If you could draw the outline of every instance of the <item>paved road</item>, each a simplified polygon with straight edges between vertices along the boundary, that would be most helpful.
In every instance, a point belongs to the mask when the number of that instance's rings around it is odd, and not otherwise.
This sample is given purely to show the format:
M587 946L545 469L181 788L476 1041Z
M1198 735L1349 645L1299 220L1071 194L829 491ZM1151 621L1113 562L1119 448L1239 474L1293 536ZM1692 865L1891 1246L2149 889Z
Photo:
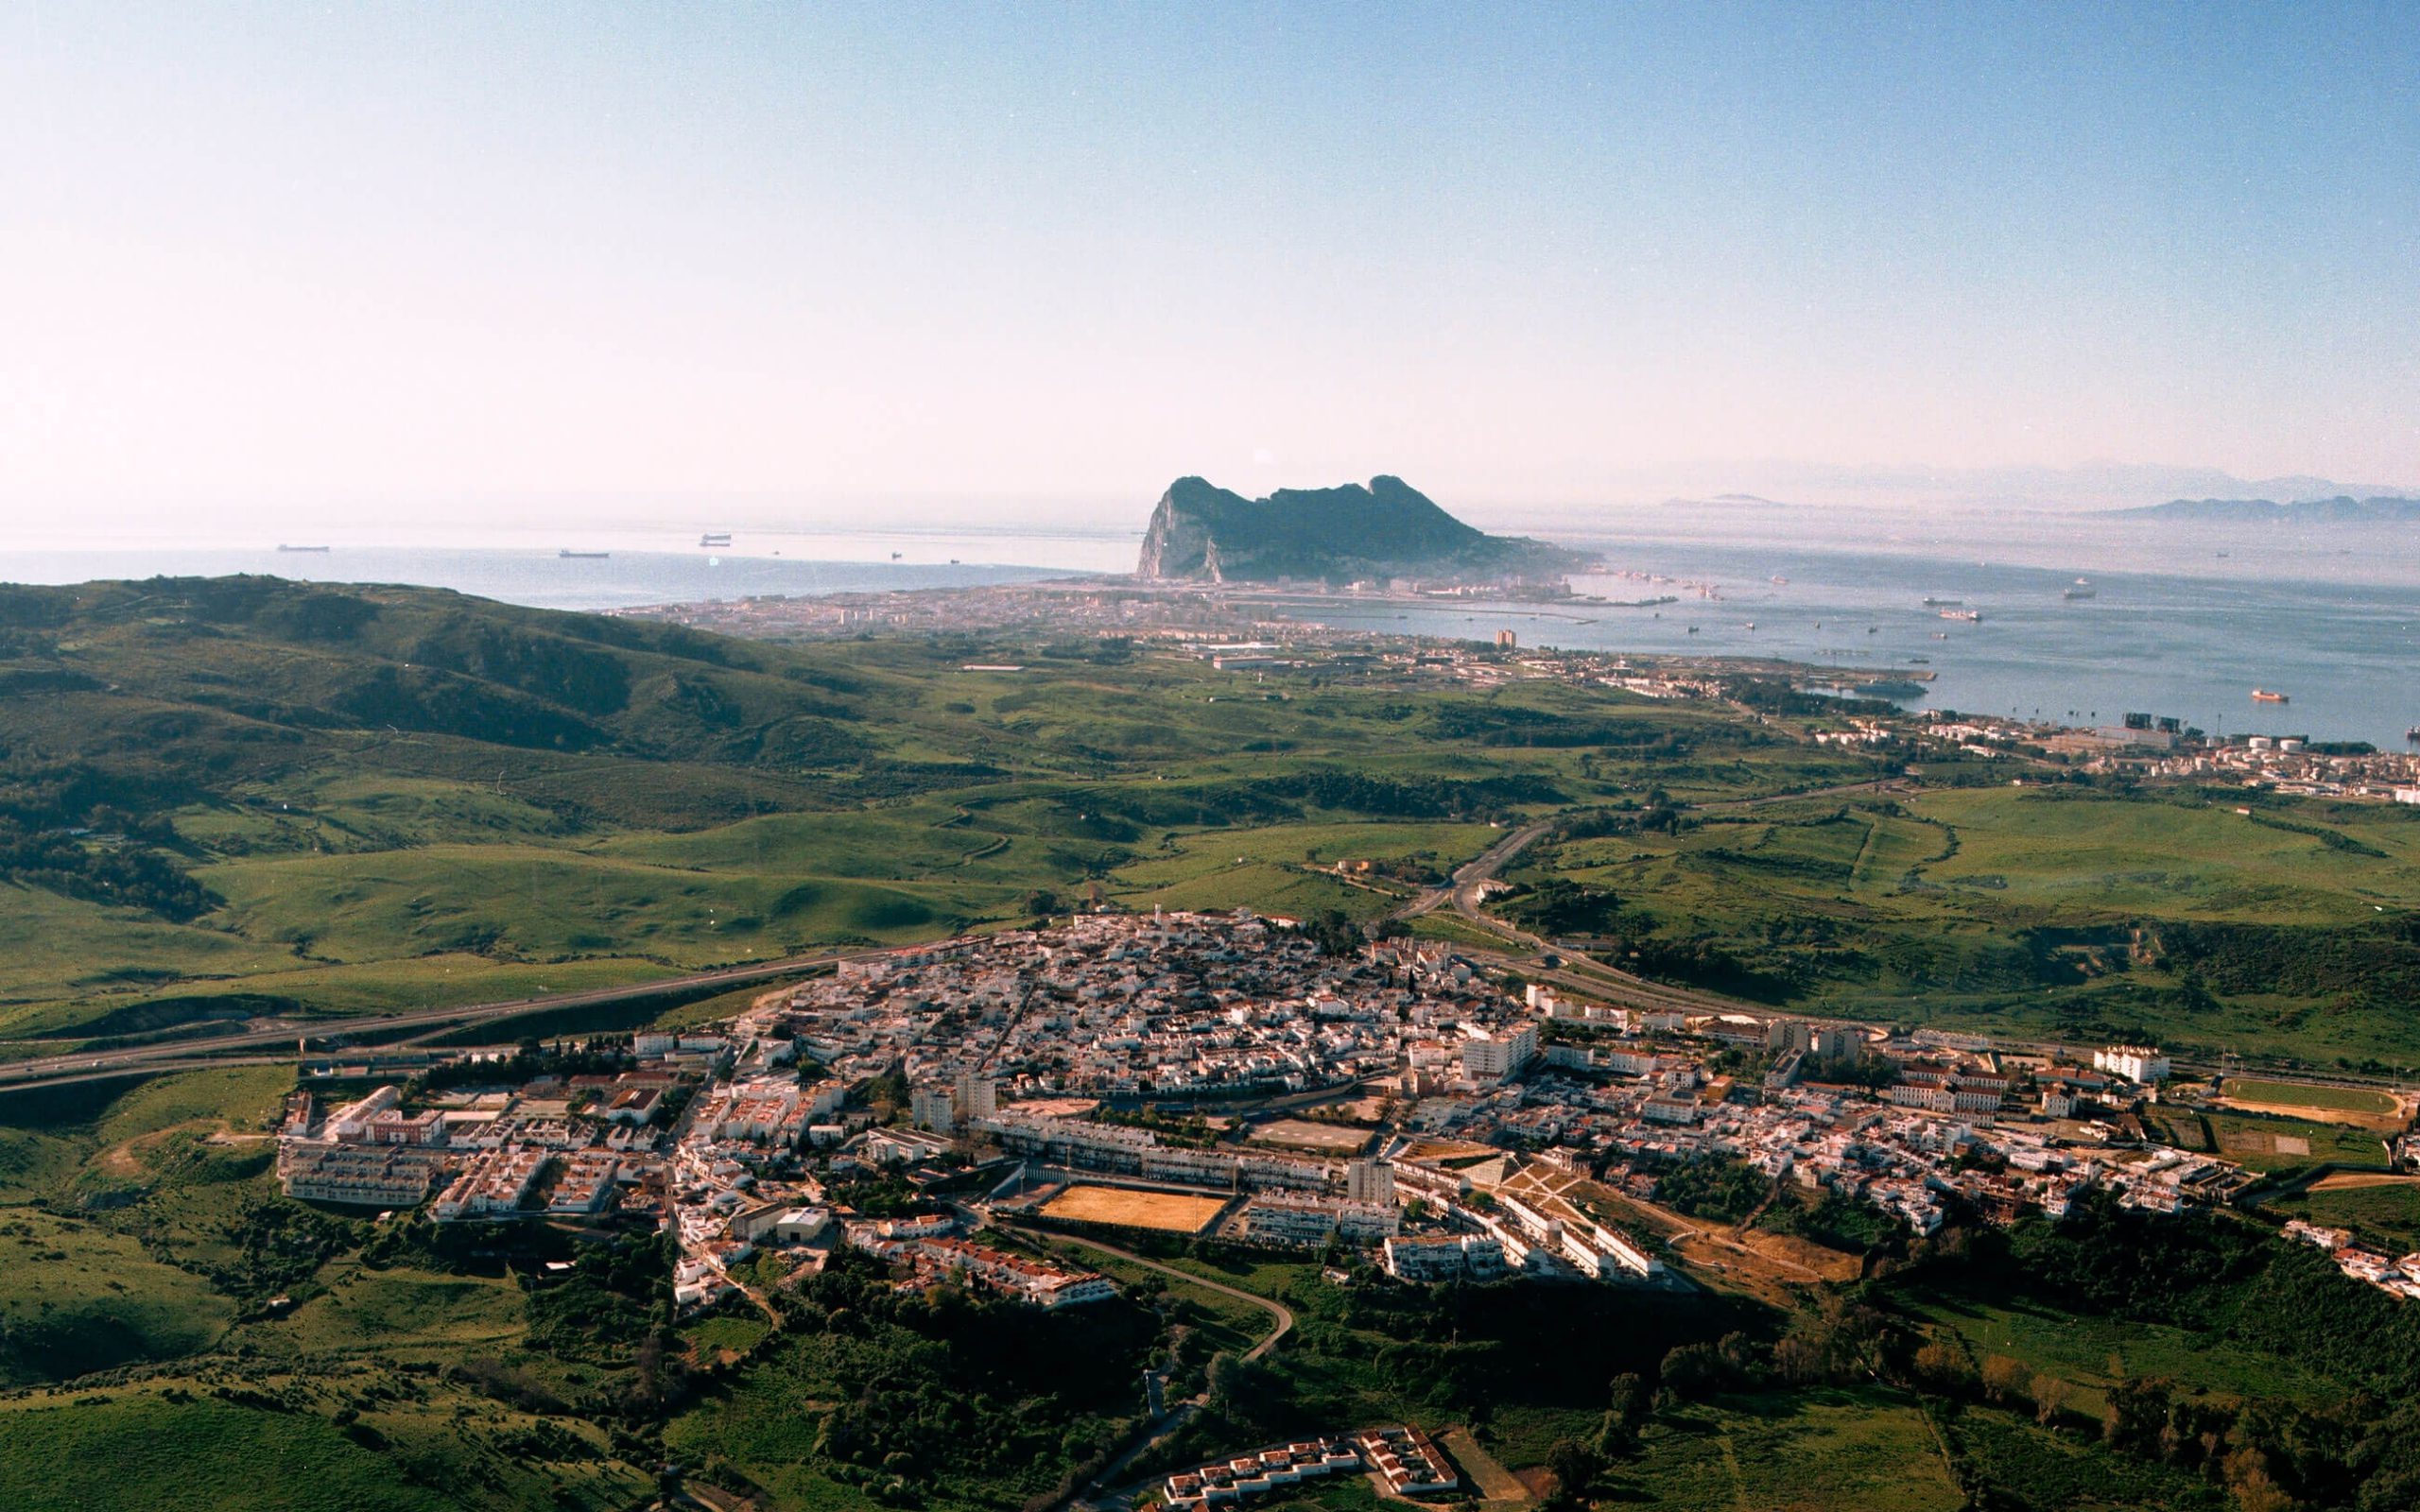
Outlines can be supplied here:
M1552 828L1552 821L1539 821L1524 827L1495 843L1476 859L1456 870L1445 886L1427 888L1394 911L1391 917L1407 919L1424 915L1450 902L1463 917L1493 923L1479 910L1485 886L1504 866Z
M333 1020L303 1025L275 1021L249 1022L232 1031L127 1049L49 1057L0 1065L0 1088L94 1079L96 1075L188 1067L188 1063L262 1063L301 1058L297 1054L268 1053L269 1047L311 1039L325 1040L405 1029L437 1030L555 1009L605 1005L673 991L713 987L735 987L796 973L841 961L890 954L890 950L820 954L618 986L409 1011L397 1014Z
M1046 1236L1093 1248L1174 1280L1216 1292L1253 1305L1270 1313L1275 1320L1275 1329L1242 1356L1247 1361L1259 1360L1294 1328L1295 1316L1282 1302L1178 1268L1172 1267L1127 1249L1094 1239L1053 1231Z

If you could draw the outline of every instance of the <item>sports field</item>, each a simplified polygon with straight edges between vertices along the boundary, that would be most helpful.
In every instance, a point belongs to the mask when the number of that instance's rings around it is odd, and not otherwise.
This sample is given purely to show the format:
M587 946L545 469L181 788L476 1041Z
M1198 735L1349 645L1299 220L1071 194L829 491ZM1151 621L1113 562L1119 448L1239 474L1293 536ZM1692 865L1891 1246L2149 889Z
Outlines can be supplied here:
M1092 1185L1076 1185L1051 1199L1042 1210L1046 1216L1064 1220L1127 1228L1196 1234L1208 1225L1225 1204L1224 1198Z
M1309 1150L1333 1156L1357 1155L1369 1142L1372 1131L1361 1128L1322 1124L1305 1120L1283 1119L1253 1128L1250 1137L1253 1143Z
M2396 1109L2395 1100L2388 1093L2371 1089L2238 1077L2227 1078L2223 1091L2230 1099L2248 1103L2331 1109L2371 1114L2393 1114Z

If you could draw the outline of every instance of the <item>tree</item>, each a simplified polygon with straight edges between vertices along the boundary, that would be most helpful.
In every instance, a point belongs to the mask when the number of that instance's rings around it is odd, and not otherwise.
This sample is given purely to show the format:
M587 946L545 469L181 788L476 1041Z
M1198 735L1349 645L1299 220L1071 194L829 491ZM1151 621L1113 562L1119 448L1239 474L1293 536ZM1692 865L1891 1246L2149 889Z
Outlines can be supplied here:
M1609 1385L1609 1410L1623 1426L1634 1429L1643 1424L1651 1410L1651 1397L1640 1376L1634 1373L1625 1372L1615 1377Z
M1981 1379L1984 1391L1993 1401L2005 1405L2032 1404L2033 1371L2022 1362L2009 1356L1995 1354L1986 1357L1981 1368Z
M1548 1451L1546 1465L1557 1483L1556 1501L1568 1503L1582 1501L1602 1469L1602 1462L1595 1449L1576 1439L1564 1438L1556 1441Z
M1705 1343L1681 1345L1668 1351L1662 1362L1661 1374L1663 1384L1682 1399L1709 1395L1722 1383L1724 1369L1721 1356L1713 1345Z
M2222 1468L2223 1477L2240 1512L2290 1512L2295 1501L2271 1477L2265 1457L2256 1451L2238 1450L2226 1456Z
M1626 1372L1616 1377L1610 1384L1607 1408L1600 1424L1596 1447L1600 1459L1607 1460L1625 1457L1638 1450L1638 1428L1644 1423L1652 1406L1652 1393L1637 1374Z
M1960 1349L1944 1340L1935 1337L1917 1349L1910 1365L1919 1382L1931 1390L1947 1395L1965 1395L1979 1385L1976 1372Z

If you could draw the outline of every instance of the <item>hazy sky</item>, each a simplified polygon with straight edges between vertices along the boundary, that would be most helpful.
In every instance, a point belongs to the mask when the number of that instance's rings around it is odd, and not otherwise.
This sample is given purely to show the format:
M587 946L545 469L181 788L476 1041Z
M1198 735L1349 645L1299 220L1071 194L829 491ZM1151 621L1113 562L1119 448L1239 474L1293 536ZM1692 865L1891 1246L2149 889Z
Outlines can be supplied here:
M1731 474L1745 488L1804 465L1966 468L2118 459L2420 481L2420 22L2411 6L76 6L27 0L0 9L0 515L155 509L241 524L304 505L546 510L740 491L833 507L877 497L1136 501L1191 471L1249 490L1398 472L1447 501L1588 501Z

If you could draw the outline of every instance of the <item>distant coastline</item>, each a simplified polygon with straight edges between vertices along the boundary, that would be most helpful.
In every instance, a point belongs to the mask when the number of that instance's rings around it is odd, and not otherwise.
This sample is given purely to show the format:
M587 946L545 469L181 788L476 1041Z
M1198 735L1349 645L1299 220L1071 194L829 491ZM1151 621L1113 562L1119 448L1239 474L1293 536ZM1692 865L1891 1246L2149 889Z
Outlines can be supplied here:
M2339 497L2284 502L2266 499L2178 499L2152 506L2100 511L2105 517L2211 523L2352 524L2404 523L2420 520L2420 498L2399 496Z

